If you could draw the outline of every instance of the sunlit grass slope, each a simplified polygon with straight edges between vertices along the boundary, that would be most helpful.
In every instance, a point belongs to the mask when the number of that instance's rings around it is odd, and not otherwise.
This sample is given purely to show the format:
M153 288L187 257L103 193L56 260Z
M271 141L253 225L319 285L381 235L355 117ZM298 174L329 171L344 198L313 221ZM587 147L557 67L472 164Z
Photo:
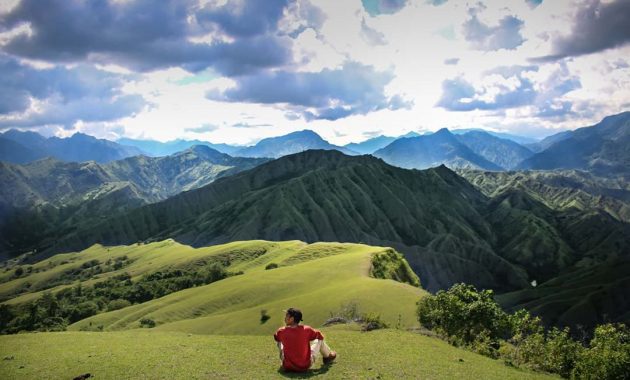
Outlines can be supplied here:
M70 326L69 330L118 330L139 328L141 319L151 319L157 323L155 329L207 334L267 334L275 330L284 315L283 310L289 307L298 307L303 310L306 323L319 326L344 305L354 302L363 313L378 313L388 324L409 327L417 324L415 316L415 303L425 293L420 288L392 280L370 277L372 258L392 249L355 244L325 243L307 244L295 241L275 243L257 241L235 243L185 252L186 255L206 253L209 260L213 255L224 255L231 260L229 271L244 271L244 274L235 276L204 286L187 289L144 303L130 306L123 309L94 316ZM138 272L164 265L171 260L169 255L159 255L156 251L143 258L146 264L139 263L140 259L128 267L138 266ZM262 309L271 317L265 324L260 321ZM273 262L279 265L277 269L265 270L266 265ZM182 253L175 253L176 258L181 260Z
M6 303L15 304L32 300L40 296L44 290L55 291L70 286L76 285L78 281L64 283L50 288L51 284L59 283L65 272L79 268L85 263L94 260L104 263L111 259L126 257L126 265L116 270L111 269L82 281L82 285L89 286L95 283L123 273L128 273L134 279L146 274L169 269L187 269L215 260L222 262L231 260L230 270L263 270L266 263L282 258L292 252L295 253L308 245L299 241L277 242L257 241L237 242L221 245L196 249L169 239L164 241L147 244L135 244L127 246L104 247L98 244L80 252L60 254L32 265L20 266L25 274L16 279L14 275L17 266L0 273L0 298L10 298Z
M234 379L303 378L315 376L319 378L344 379L540 379L553 377L508 367L501 362L453 347L437 339L398 330L380 330L367 333L324 328L324 333L331 346L339 353L338 360L330 366L321 366L321 359L310 372L303 374L280 374L277 352L271 336L237 336L195 335L173 332L144 331L140 330L102 333L86 332L41 333L0 336L0 356L6 359L0 361L0 373L3 379L70 378L89 373L98 379L125 379L134 378L157 379Z

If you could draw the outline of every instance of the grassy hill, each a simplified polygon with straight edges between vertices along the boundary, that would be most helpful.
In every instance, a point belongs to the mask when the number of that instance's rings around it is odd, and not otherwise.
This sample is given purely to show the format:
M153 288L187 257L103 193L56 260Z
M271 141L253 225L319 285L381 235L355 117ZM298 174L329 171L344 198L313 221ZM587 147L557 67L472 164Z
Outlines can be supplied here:
M452 346L437 339L399 330L380 330L367 333L330 328L322 330L329 344L339 353L337 361L329 366L321 366L321 359L309 372L302 374L288 374L280 372L277 352L271 336L236 336L196 335L177 332L164 332L140 330L98 333L90 332L72 332L25 334L0 336L0 354L5 360L0 361L0 372L5 379L56 378L70 378L88 373L97 378L110 379L133 378L165 379L228 378L262 379L271 378L305 378L312 377L336 379L398 379L402 378L447 379L473 378L480 379L542 379L555 377L512 368L502 363Z
M120 330L140 327L140 320L149 318L157 323L156 329L212 334L266 334L275 330L274 323L261 323L261 310L265 309L272 320L280 320L284 309L293 306L303 309L308 323L319 325L347 304L355 304L365 313L378 313L389 325L412 326L417 324L415 316L415 303L425 292L418 287L418 280L402 257L389 248L353 244L325 243L307 244L299 241L277 242L258 241L238 242L196 249L169 240L152 244L112 247L94 246L79 253L57 255L32 266L13 267L0 275L0 295L9 305L18 305L38 299L46 290L55 293L80 284L85 288L113 279L124 273L128 273L131 281L137 281L150 275L176 269L189 270L220 262L228 271L244 273L208 285L189 288L150 301L129 306L115 311L99 314L69 326L71 330L89 329ZM279 267L270 270L264 269L272 262ZM17 270L24 273L16 279Z

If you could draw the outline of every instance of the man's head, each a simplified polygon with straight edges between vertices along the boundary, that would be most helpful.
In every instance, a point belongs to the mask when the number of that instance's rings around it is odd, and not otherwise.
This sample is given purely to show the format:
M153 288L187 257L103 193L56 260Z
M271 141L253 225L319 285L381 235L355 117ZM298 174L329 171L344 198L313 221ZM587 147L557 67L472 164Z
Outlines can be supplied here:
M300 324L298 323L302 321L302 312L298 309L294 308L290 308L286 310L285 319L285 324L288 325L295 325Z

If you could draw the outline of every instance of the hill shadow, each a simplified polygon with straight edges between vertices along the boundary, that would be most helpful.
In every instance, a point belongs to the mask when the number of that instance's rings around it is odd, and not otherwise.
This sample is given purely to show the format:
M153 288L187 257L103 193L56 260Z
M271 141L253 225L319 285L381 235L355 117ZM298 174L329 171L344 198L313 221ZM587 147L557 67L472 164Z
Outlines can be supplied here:
M323 365L319 368L314 369L310 369L304 372L291 372L284 370L282 366L279 367L277 373L286 378L303 379L315 377L327 373L334 363L331 364Z

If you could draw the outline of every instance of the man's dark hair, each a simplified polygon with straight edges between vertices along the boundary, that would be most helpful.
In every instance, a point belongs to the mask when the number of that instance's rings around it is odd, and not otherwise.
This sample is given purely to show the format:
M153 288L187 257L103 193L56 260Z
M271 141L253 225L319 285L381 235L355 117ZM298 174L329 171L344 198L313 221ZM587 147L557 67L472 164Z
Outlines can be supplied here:
M301 310L294 308L290 308L286 310L287 315L288 315L294 318L294 322L297 323L301 322L302 320L302 314Z

